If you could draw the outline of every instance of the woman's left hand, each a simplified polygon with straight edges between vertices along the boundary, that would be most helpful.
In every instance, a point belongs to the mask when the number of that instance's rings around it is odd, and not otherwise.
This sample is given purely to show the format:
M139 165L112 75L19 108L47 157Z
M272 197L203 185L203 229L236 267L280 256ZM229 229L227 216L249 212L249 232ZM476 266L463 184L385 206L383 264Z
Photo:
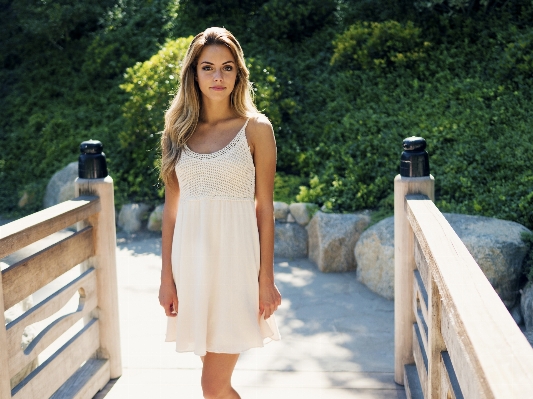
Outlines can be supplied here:
M259 313L264 316L265 320L269 318L277 309L281 304L281 295L273 280L269 278L259 278Z

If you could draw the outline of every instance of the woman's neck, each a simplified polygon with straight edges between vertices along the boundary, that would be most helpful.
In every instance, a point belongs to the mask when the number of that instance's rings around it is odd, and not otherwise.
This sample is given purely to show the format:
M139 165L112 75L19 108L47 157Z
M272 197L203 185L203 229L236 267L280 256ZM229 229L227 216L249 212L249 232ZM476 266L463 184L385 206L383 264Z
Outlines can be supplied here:
M223 103L219 102L213 103L215 102L203 99L201 109L200 111L199 120L201 123L214 124L220 121L234 118L238 116L235 111L230 105L229 101Z

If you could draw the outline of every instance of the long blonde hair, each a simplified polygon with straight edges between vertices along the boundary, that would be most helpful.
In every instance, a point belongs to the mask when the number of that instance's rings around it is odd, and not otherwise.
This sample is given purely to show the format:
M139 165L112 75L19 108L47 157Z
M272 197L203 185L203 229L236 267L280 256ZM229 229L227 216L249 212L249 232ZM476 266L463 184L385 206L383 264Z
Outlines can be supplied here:
M165 115L165 127L161 139L161 148L162 152L160 176L165 185L169 184L176 164L179 159L184 145L193 134L198 124L201 106L201 94L198 84L195 79L197 63L201 52L208 45L223 45L228 47L236 61L237 69L237 76L235 86L230 96L231 106L239 116L244 117L254 116L259 113L253 101L253 90L249 78L249 71L246 66L242 49L236 38L225 28L211 27L200 33L193 39L184 58L180 78L180 85L178 91Z

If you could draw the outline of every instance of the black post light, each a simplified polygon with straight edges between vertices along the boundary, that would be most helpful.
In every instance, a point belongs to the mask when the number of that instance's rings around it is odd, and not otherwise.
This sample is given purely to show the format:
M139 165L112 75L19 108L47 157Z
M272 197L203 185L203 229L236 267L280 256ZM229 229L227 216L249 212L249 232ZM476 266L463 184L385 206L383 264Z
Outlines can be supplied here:
M412 136L403 140L403 148L404 150L401 155L400 175L403 177L423 177L430 176L429 159L428 153L425 151L426 147L426 142L424 138Z
M78 177L85 179L96 179L108 177L108 173L105 155L103 152L103 145L99 140L92 140L85 141L80 144L80 153L78 167Z

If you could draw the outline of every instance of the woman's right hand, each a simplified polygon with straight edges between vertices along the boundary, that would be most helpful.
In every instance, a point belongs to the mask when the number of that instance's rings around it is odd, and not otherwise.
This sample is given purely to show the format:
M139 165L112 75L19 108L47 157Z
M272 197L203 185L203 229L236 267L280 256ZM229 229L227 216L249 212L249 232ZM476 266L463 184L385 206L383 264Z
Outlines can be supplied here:
M178 307L178 300L177 293L174 281L162 281L160 286L159 295L159 299L160 305L164 308L166 316L173 317L177 317Z

